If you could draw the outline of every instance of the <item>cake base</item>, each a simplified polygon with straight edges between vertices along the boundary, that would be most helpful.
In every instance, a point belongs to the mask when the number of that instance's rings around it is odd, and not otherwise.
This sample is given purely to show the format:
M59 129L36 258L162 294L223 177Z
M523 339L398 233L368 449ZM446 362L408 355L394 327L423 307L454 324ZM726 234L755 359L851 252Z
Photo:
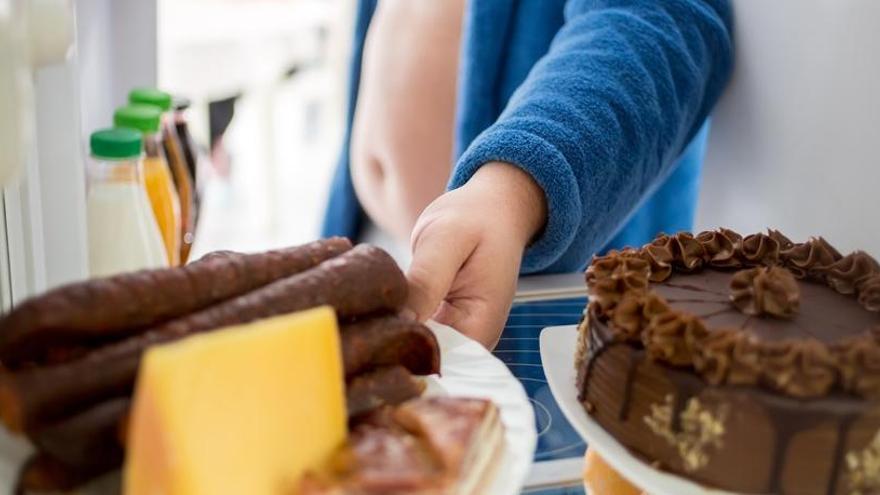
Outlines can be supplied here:
M689 370L675 369L646 359L645 351L631 344L613 342L611 330L590 311L579 327L581 341L578 350L578 378L579 396L588 414L631 451L666 470L708 485L735 492L810 495L840 495L857 493L856 487L870 485L865 480L880 479L879 467L866 460L873 456L880 456L880 411L875 403L841 394L833 394L819 399L801 400L764 391L755 387L731 386L709 386Z

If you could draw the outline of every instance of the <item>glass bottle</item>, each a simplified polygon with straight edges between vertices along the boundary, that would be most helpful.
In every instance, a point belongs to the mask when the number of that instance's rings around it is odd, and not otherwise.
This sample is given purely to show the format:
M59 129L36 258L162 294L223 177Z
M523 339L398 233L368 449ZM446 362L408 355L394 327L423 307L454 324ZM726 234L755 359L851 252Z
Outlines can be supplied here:
M165 245L169 266L178 266L179 262L181 221L179 200L163 150L160 131L161 111L154 106L144 105L130 105L116 110L114 117L114 125L118 128L126 128L138 130L143 134L143 147L144 151L143 170L145 187Z
M169 93L153 88L135 88L129 94L129 103L139 105L150 105L156 107L162 112L161 130L161 140L165 154L174 182L180 204L180 246L179 257L181 265L186 263L194 238L195 214L195 205L194 180L188 166L185 154L173 122L172 107L172 97Z
M148 268L167 267L167 258L162 238L145 189L141 160L142 139L140 132L129 129L107 129L94 132L90 139L91 158L87 171L87 224L90 274L95 277Z

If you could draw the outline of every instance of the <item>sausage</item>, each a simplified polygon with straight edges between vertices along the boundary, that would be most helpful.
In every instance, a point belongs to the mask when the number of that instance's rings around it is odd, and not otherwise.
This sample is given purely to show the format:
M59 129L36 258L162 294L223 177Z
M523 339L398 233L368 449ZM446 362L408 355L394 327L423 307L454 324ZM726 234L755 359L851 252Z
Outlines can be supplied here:
M121 429L130 407L131 401L130 397L119 397L100 403L82 412L41 429L29 436L39 451L43 452L67 466L88 469L95 466L121 466L124 455Z
M15 369L25 362L40 359L42 354L53 347L97 341L131 334L175 317L193 312L266 285L276 280L301 272L351 249L351 242L343 238L331 238L296 247L256 254L225 252L212 253L184 267L141 271L66 285L24 302L0 321L0 360L6 368Z
M0 418L12 432L30 431L108 398L131 394L142 354L151 346L178 340L189 335L327 304L335 308L340 318L361 316L384 311L398 311L406 301L407 290L406 279L392 258L378 247L360 245L345 253L304 272L272 283L249 293L166 323L146 332L100 348L76 360L60 364L0 373Z
M398 366L382 367L355 377L347 384L346 393L347 412L350 418L373 410L384 405L396 405L420 395L425 390L425 383L416 379L404 366Z
M77 468L69 466L46 454L37 452L21 468L13 493L20 495L36 493L54 493L70 491L95 478L113 470L115 466L101 466L97 465L87 468Z
M433 333L419 322L406 320L396 316L384 316L364 320L342 326L341 335L345 376L350 377L372 367L385 366L400 364L415 375L426 375L439 373L440 363L440 352L438 343Z

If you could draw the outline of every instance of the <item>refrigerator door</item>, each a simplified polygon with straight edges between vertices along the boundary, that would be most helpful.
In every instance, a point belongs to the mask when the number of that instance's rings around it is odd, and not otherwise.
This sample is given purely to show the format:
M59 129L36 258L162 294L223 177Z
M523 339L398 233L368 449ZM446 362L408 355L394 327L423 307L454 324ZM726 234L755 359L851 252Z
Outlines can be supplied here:
M86 277L88 273L84 165L90 131L112 125L112 110L125 102L127 90L137 85L154 85L156 81L156 0L0 0L0 150L0 182L3 206L0 226L0 296L0 308L7 308L31 295L61 284Z

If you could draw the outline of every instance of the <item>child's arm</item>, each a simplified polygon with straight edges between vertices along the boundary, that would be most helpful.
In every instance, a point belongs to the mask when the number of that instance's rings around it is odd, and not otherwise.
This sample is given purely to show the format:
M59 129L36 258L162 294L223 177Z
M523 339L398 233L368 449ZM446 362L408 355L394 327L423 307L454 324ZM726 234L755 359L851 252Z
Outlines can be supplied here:
M433 203L418 221L413 236L413 263L410 273L412 309L421 320L432 316L442 300L447 300L435 317L490 345L498 338L514 291L519 260L513 253L523 253L521 272L573 270L583 266L588 257L605 243L647 192L664 174L704 121L730 75L732 62L731 13L727 0L569 0L566 9L566 22L547 53L513 96L499 119L473 142L456 165L449 192ZM521 231L521 210L510 205L522 203L526 212L547 211L538 223L539 236L525 249L533 232ZM530 188L541 192L540 200L502 198ZM504 161L526 172L514 175L511 165L493 165L494 172L484 173L484 164ZM457 229L448 218L466 223L467 229Z

